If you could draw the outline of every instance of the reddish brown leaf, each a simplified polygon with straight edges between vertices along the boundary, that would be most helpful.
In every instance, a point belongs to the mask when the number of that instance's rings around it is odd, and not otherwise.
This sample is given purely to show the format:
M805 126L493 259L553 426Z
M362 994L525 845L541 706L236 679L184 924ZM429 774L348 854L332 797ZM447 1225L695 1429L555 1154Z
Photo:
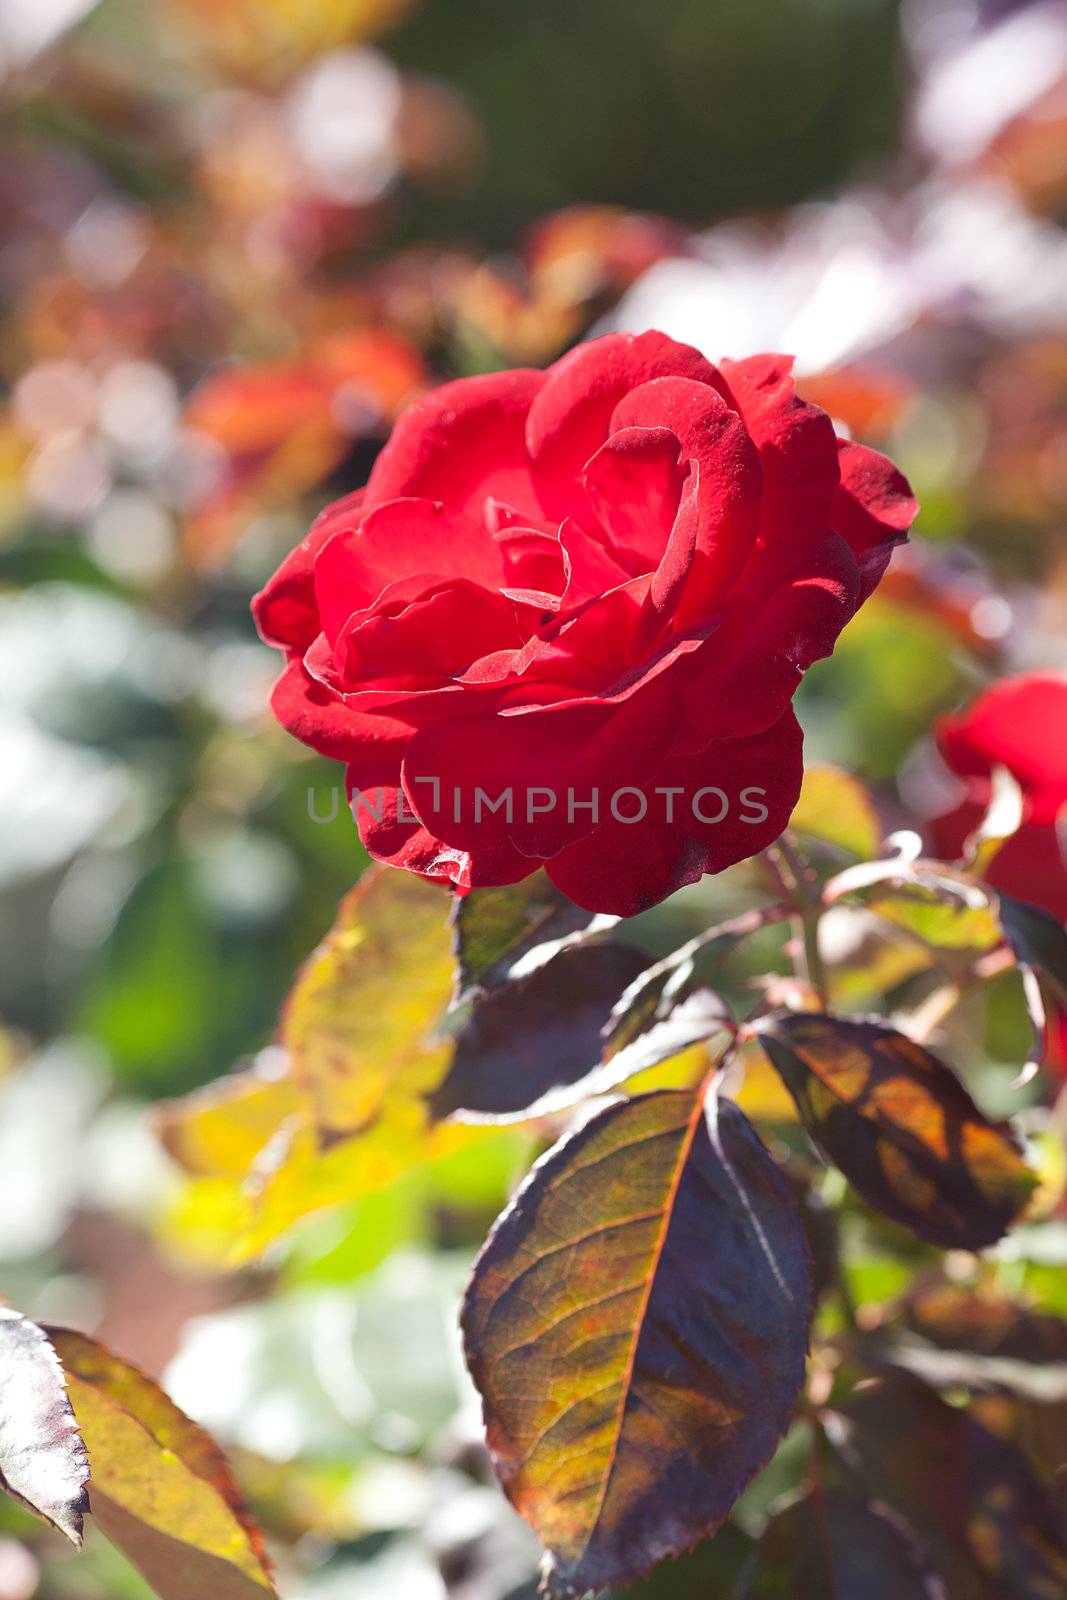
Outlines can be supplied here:
M976 1292L949 1284L939 1284L910 1294L897 1321L887 1325L872 1347L877 1355L938 1388L1006 1393L1050 1403L1067 1399L1067 1320L1038 1311L997 1294Z
M793 1012L762 1019L756 1028L761 1043L792 1094L810 1136L825 1158L838 1167L868 1203L936 1245L977 1250L995 1242L1023 1211L1036 1183L1006 1125L988 1121L951 1070L938 1058L886 1024Z
M909 1329L945 1350L967 1350L985 1358L1010 1360L1038 1365L1067 1363L1067 1320L1050 1313L1044 1313L992 1292L980 1294L953 1284L939 1284L914 1291L905 1304L903 1321Z
M59 1359L43 1330L9 1307L0 1306L0 1487L60 1531L77 1546L81 1545L83 1516L89 1510L85 1484L89 1475L85 1448L78 1430Z
M944 1582L949 1600L1049 1600L1067 1593L1067 1527L1060 1512L1034 1478L1023 1456L1009 1443L987 1430L962 1408L948 1404L923 1385L907 1378L860 1386L829 1425L848 1463L870 1490L905 1519L922 1540Z
M904 1524L887 1513L884 1508L840 1492L807 1495L775 1516L767 1526L760 1544L756 1572L751 1585L744 1590L745 1600L784 1600L785 1596L816 1600L944 1600L944 1589L924 1558L917 1541Z
M545 954L557 948L562 941L575 941L611 927L619 918L596 916L576 906L558 891L542 869L516 885L475 890L456 901L453 916L457 987L461 999L479 988L489 989L510 976L518 964L541 965Z
M546 1545L546 1582L552 1595L573 1596L632 1578L711 1533L769 1454L789 1421L803 1369L811 1301L810 1262L800 1219L781 1175L743 1115L731 1102L682 1091L662 1091L611 1105L539 1162L494 1229L476 1265L462 1314L467 1360L484 1402L489 1446L505 1491Z
M527 975L504 983L472 1001L469 1018L457 1037L451 1066L441 1086L429 1098L438 1118L458 1111L495 1118L534 1114L553 1092L580 1082L601 1062L602 1033L621 993L648 964L648 956L630 946L603 943L565 948Z

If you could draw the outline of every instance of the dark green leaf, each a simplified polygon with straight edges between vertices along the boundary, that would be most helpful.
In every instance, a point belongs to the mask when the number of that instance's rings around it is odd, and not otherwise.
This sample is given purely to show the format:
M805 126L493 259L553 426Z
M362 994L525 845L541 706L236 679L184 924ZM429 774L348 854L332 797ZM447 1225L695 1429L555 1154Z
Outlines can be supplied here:
M1067 927L1044 910L1026 903L1001 895L999 899L1000 920L1005 934L1018 960L1030 966L1048 978L1058 990L1063 1003L1067 1006Z

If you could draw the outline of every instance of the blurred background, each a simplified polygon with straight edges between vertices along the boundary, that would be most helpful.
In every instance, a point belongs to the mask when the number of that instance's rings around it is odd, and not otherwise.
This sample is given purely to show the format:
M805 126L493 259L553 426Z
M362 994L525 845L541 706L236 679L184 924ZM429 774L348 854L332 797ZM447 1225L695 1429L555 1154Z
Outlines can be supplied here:
M177 1401L219 1433L285 1557L290 1600L496 1600L530 1593L533 1549L476 1460L477 1421L450 1330L464 1268L530 1148L521 1134L499 1135L463 1162L307 1219L252 1265L228 1272L225 1224L189 1199L151 1130L151 1104L205 1084L266 1044L293 973L366 863L343 809L331 821L338 774L272 726L266 702L277 659L255 640L247 601L324 502L362 483L398 409L431 383L500 366L546 363L593 330L657 326L716 355L795 351L804 392L903 465L924 506L914 542L799 698L810 754L857 771L874 786L887 825L915 824L942 807L929 725L999 675L1067 664L1067 10L1058 0L538 0L99 0L0 0L0 1294L34 1317L87 1327L166 1382ZM0 1600L137 1600L145 1586L102 1541L76 1561L6 1501L0 1506ZM1020 1060L1027 1029L1017 998L996 988L965 1020L974 1070ZM745 868L681 896L648 930L663 948L744 901ZM853 1268L858 1301L894 1292L915 1264L876 1230ZM772 1477L741 1508L757 1520L784 1480Z

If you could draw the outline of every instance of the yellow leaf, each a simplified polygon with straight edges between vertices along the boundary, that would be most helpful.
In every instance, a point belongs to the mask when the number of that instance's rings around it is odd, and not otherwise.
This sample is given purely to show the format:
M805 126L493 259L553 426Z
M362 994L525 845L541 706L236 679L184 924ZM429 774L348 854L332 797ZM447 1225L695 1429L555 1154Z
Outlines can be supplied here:
M390 1096L399 1091L406 1098L428 1094L438 1085L451 1056L451 1044L430 1039L452 993L452 959L447 896L441 887L409 873L371 868L341 904L334 926L298 974L281 1019L280 1041L290 1054L292 1075L316 1127L331 1136L360 1132L382 1116Z
M165 1149L190 1175L243 1180L253 1161L297 1106L297 1096L291 1078L284 1074L284 1057L278 1052L264 1052L257 1067L225 1077L179 1100L165 1103L156 1110L156 1128Z
M442 1123L431 1127L424 1101L397 1097L379 1120L362 1134L321 1147L314 1131L295 1119L277 1137L244 1186L237 1236L228 1257L232 1267L254 1259L271 1243L306 1215L356 1199L384 1187L415 1168L429 1168L434 1162L497 1136L495 1128Z
M152 1380L90 1339L66 1330L48 1330L66 1372L70 1397L90 1458L90 1510L102 1530L138 1569L162 1600L261 1600L276 1593L259 1532L245 1507L222 1454L210 1436L181 1412Z

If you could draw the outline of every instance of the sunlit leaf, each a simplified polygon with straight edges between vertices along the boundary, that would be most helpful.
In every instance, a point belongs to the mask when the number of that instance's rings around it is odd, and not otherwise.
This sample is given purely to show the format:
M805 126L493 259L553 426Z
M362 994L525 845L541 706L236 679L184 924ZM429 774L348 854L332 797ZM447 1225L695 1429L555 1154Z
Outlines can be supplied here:
M93 1341L69 1330L51 1330L50 1335L67 1375L72 1404L89 1453L91 1467L90 1504L94 1520L164 1600L262 1600L276 1593L262 1541L219 1449L207 1433L184 1415L150 1379Z
M1007 1126L988 1121L951 1070L935 1056L884 1023L796 1013L776 1015L757 1023L758 1037L793 1096L809 1134L825 1158L838 1167L869 1204L936 1244L975 1250L995 1242L1025 1208L1035 1182Z
M61 1365L51 1344L40 1328L9 1307L0 1306L0 1487L60 1531L77 1546L81 1545L83 1516L89 1509L85 1485L89 1474L86 1453L71 1406Z
M1067 1006L1067 927L1041 908L1001 895L999 899L999 915L1004 932L1018 960L1030 966L1049 979L1059 993L1063 1003Z
M829 905L846 896L862 893L869 909L932 947L981 951L990 950L1002 940L991 893L967 873L934 861L916 859L905 853L898 859L864 862L839 874L826 886L825 899Z
M782 1600L788 1596L825 1600L943 1600L943 1589L922 1554L918 1539L882 1507L839 1491L806 1494L772 1518L760 1541L757 1567L751 1584L743 1589L745 1600Z
M618 1084L700 1044L733 1029L733 1020L726 1004L718 994L708 988L700 988L674 1002L662 1003L657 1012L646 1018L643 1026L636 1031L612 1029L604 1044L605 1083Z
M235 1265L254 1258L302 1218L377 1191L418 1167L430 1169L436 1162L472 1149L496 1134L496 1129L448 1123L431 1126L426 1101L398 1096L390 1101L378 1119L360 1135L334 1140L324 1149L313 1129L296 1117L285 1123L254 1164L239 1191L228 1258Z
M999 932L992 912L945 901L919 887L875 892L867 901L870 910L936 949L987 951L999 943Z
M793 1098L763 1052L746 1043L734 1059L732 1071L737 1070L739 1080L735 1088L731 1085L733 1098L750 1119L776 1122L797 1123L797 1109Z
M900 935L861 911L855 927L855 937L843 959L833 965L828 975L831 1001L835 1009L852 1011L869 1008L908 979L928 970L937 954L913 939Z
M472 1004L469 1018L456 1039L454 1056L448 1074L430 1099L436 1115L443 1117L458 1111L484 1116L530 1115L555 1091L580 1082L601 1062L602 1033L620 995L649 962L645 953L628 946L607 943L565 948L557 953L548 963L481 996Z
M455 902L454 918L457 985L461 998L477 987L490 988L513 974L514 970L540 965L562 941L607 930L619 921L616 917L596 916L576 906L558 891L542 869L516 885L475 890Z
M708 988L723 964L742 940L788 915L784 907L760 907L698 935L647 968L620 999L608 1038L611 1050L619 1051L648 1030L654 1022L662 1019L687 996Z
M849 855L866 861L877 854L881 839L879 819L868 791L860 780L841 768L814 764L805 771L800 798L790 820L790 829L833 846Z
M1062 1515L1034 1478L1022 1454L978 1423L966 1410L948 1404L917 1381L903 1378L859 1387L850 1395L832 1429L849 1464L870 1490L921 1536L951 1600L1048 1600L1067 1592L1067 1532Z
M285 1120L297 1111L298 1097L291 1079L284 1074L285 1058L280 1052L265 1052L255 1068L227 1076L179 1100L165 1102L156 1109L155 1120L160 1140L172 1158L191 1175L243 1179L254 1161Z
M712 1532L786 1429L802 1374L811 1301L810 1267L803 1229L785 1183L743 1115L731 1103L689 1092L664 1091L611 1105L540 1161L496 1226L476 1265L462 1316L468 1363L484 1402L489 1448L505 1491L545 1544L548 1592L566 1597L627 1580Z
M443 888L413 874L387 869L370 869L342 902L332 929L300 970L285 1005L278 1040L289 1051L292 1075L318 1129L330 1137L353 1133L371 1126L383 1113L390 1095L399 1090L406 1096L431 1092L439 1083L452 1051L448 1043L430 1038L447 1005L452 989L451 941L447 924L449 901Z

